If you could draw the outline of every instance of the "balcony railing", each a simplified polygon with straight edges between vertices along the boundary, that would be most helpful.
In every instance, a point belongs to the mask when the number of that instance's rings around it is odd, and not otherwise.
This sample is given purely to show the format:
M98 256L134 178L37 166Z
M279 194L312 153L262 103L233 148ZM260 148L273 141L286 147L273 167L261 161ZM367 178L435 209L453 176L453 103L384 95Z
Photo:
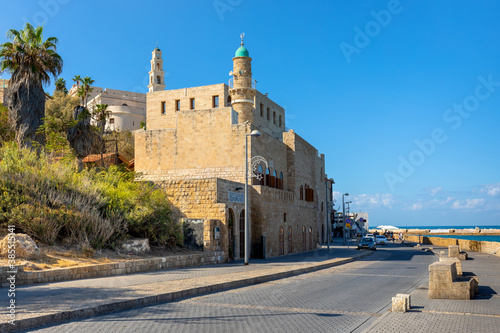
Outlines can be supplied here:
M252 79L251 89L256 90L257 81L254 79ZM234 78L230 78L232 79L229 79L228 84L230 88L234 88Z

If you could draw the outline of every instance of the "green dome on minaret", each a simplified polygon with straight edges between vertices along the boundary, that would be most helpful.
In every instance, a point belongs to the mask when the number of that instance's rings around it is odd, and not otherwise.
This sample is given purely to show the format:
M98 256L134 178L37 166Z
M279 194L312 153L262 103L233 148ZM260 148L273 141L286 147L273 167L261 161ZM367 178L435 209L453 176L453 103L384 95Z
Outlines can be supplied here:
M236 50L235 57L249 57L249 53L247 49L243 46L241 46Z
M236 50L235 57L249 57L249 53L247 49L242 45L244 45L243 41L243 37L246 35L243 33L240 35L241 39L241 46Z

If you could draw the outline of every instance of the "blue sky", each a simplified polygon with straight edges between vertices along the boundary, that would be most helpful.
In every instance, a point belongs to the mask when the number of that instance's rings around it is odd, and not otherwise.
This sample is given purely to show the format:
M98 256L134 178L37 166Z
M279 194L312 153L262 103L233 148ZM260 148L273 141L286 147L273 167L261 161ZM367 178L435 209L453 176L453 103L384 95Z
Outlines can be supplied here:
M3 2L0 17L0 42L7 41L5 34L9 28L21 29L26 21L35 25L44 24L46 37L55 36L59 38L58 50L64 60L63 76L70 86L74 74L92 77L99 87L146 92L150 56L157 43L163 52L167 89L227 82L241 31L246 33L245 44L253 60L253 74L259 89L286 109L286 124L326 155L326 173L336 181L337 200L340 193L350 192L351 210L369 212L371 227L382 224L407 225L500 225L500 61L500 1L441 1L259 1L255 0L137 1L11 0ZM52 92L53 84L45 90Z

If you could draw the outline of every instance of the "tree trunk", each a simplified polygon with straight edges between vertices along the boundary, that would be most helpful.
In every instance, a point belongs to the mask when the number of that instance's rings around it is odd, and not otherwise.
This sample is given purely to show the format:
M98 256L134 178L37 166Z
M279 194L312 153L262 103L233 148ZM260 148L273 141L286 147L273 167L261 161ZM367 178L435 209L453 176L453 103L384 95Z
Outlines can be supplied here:
M6 93L6 103L9 110L9 118L11 126L16 132L16 141L19 147L26 147L31 148L35 146L37 142L43 145L46 141L43 133L38 134L36 133L43 121L45 114L45 94L41 83L37 84L26 79L20 79L13 75Z

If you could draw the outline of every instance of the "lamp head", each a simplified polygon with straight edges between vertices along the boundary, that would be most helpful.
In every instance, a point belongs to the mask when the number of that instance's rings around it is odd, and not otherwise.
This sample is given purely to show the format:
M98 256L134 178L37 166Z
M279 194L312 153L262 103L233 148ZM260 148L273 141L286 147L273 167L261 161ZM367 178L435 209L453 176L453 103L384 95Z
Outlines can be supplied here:
M248 135L252 136L257 137L261 135L261 134L258 130L254 130Z

